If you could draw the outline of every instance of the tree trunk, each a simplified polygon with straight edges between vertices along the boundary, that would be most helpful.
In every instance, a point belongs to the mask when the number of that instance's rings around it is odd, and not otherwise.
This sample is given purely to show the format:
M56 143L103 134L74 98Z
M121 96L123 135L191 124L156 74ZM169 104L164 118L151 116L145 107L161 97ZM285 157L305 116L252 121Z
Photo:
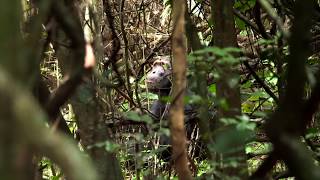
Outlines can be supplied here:
M105 147L109 141L111 141L108 129L105 123L100 102L96 97L97 92L95 86L99 86L94 78L88 75L84 79L84 83L79 87L76 93L76 96L72 97L71 102L76 118L81 141L81 143L92 159L99 174L102 179L119 180L123 179L119 163L116 158L115 152L108 152ZM68 49L57 44L55 44L55 47L59 63L61 66L62 71L65 76L68 76L72 71L72 65L69 60L70 58L74 56L72 52ZM68 45L68 39L65 38L65 34L59 29L56 29L55 42L62 42ZM105 143L105 146L98 146L98 144ZM97 22L101 22L100 18ZM102 55L97 55L100 57ZM100 10L103 8L99 8Z
M170 125L172 145L173 152L172 157L179 179L187 180L192 178L191 173L188 167L188 161L186 147L186 140L184 124L184 93L186 89L186 59L185 34L184 21L185 8L185 4L183 0L177 0L173 2L173 31L172 38L173 68L173 75L172 98L172 102L170 108Z
M233 0L215 0L211 2L213 7L212 12L213 10L214 23L215 27L214 32L214 45L222 48L229 47L237 47L236 39L236 35L234 19L233 14ZM227 108L220 106L218 108L218 118L236 118L236 116L241 114L241 105L239 83L231 87L229 82L239 77L239 76L233 68L225 65L221 65L222 72L219 79L217 81L217 97L219 101L223 100L227 103ZM247 178L247 173L241 173L242 169L247 169L244 147L240 151L228 155L224 154L222 157L223 159L236 158L234 157L241 158L239 166L235 167L228 167L223 170L225 173L231 176L240 176L243 178ZM230 126L224 128L225 133L226 132L235 128ZM238 143L236 143L229 148L239 148ZM225 125L217 122L217 128L220 128Z

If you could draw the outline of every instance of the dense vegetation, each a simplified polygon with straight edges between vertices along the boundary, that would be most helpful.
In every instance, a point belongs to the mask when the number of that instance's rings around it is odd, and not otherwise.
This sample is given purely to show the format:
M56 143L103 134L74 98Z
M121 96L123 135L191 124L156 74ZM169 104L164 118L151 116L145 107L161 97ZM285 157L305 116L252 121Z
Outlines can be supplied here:
M297 179L320 179L320 129L318 108L320 101L320 66L319 62L320 18L320 3L314 0L173 0L90 0L82 1L0 0L0 179L69 179L78 180L111 179ZM154 69L160 69L167 86L150 88L150 78ZM153 108L163 106L158 116ZM165 87L166 93L159 93Z

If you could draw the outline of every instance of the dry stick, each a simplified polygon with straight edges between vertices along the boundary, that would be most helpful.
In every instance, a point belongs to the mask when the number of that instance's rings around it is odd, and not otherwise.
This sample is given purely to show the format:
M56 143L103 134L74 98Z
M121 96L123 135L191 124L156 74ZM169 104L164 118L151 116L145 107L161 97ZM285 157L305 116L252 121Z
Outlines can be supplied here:
M121 76L117 66L116 63L117 59L116 58L118 51L119 53L120 47L120 41L117 35L114 24L114 18L112 17L111 8L109 0L105 0L103 1L104 11L105 12L107 19L108 25L111 31L112 41L112 51L111 55L109 59L110 60L105 63L104 64L104 68L107 69L110 63L111 63L114 70L116 74L119 79L120 85L124 84L124 81Z
M112 16L111 8L109 0L105 0L103 1L104 11L105 12L107 19L108 25L111 31L112 41L112 52L110 57L108 61L104 63L104 69L107 70L110 63L111 63L114 72L115 72L119 82L119 86L124 85L125 85L124 81L118 69L118 67L116 63L117 61L117 55L121 47L120 46L120 41L116 33L114 22L114 18ZM136 105L130 92L126 86L124 86L126 93L127 91L131 100L128 102L132 102L135 107Z
M188 167L188 163L186 147L186 140L184 124L184 93L186 86L186 49L184 41L185 27L185 20L184 18L186 9L184 0L177 0L173 2L173 8L172 12L173 20L172 45L173 63L173 75L172 98L174 100L171 105L169 113L170 117L170 124L172 148L172 158L174 163L175 169L178 175L179 179L186 180L192 179L191 173Z
M125 48L124 52L124 56L123 58L125 62L126 71L126 82L127 86L126 88L128 95L133 103L132 105L136 106L136 104L134 101L133 97L133 93L130 85L129 70L129 43L127 37L127 32L126 34L123 18L124 14L123 13L125 0L121 0L120 7L120 27L123 38L123 40ZM140 110L142 106L140 100L138 103Z

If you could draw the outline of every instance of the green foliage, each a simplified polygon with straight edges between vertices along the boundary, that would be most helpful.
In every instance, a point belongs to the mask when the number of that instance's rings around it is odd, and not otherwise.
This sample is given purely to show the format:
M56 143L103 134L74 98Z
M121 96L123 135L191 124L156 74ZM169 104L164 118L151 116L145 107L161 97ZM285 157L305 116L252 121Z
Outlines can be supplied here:
M108 152L117 152L119 150L120 146L117 144L110 141L103 141L105 142L94 143L96 144L86 147L89 149L94 148L92 147L96 147L100 148L102 147Z
M320 133L319 128L308 128L305 136L306 139L320 138Z
M268 153L272 151L273 148L271 143L266 143L256 142L255 141L248 143L246 146L246 153L254 157L248 160L249 173L253 173L261 164L262 163L261 158L264 158Z
M131 111L126 112L124 113L124 117L125 117L130 120L138 122L144 122L148 124L154 123L153 122L153 121L151 117L145 114L142 115L137 112Z
M248 11L252 9L255 5L256 4L256 0L236 0L234 4L234 8L238 10L244 14ZM237 28L241 30L245 30L246 28L246 23L244 21L237 17L235 17L235 23Z
M185 96L185 102L184 100L185 104L200 104L205 100L200 96L195 94L190 96Z
M208 90L211 94L215 95L216 93L216 84L212 84L208 86Z
M188 60L190 64L195 63L193 62L200 61L215 62L219 64L225 64L232 65L236 64L240 62L238 58L235 58L233 54L241 52L241 49L233 47L220 48L218 47L206 47L206 48L199 50L195 51L189 55ZM207 55L210 55L208 58Z
M246 143L250 141L253 138L255 130L256 124L252 122L250 122L250 118L248 116L242 115L235 119L236 118L222 118L221 117L220 122L224 124L226 126L222 126L222 128L218 129L214 132L214 136L216 140L214 144L209 146L216 152L223 153L231 153L236 152L239 150L238 148L244 147ZM224 128L227 127L227 129Z
M251 142L247 144L246 148L246 152L247 154L251 153L256 154L266 154L272 150L273 149L271 143L265 143L255 142Z
M224 130L220 132L217 129L217 132L215 134L216 143L211 145L210 144L210 149L214 152L216 152L224 154L234 153L240 151L238 150L244 148L245 145L253 134L253 132L248 130L241 130L234 128L229 128L228 130Z
M158 98L159 97L155 94L148 92L149 93L145 92L141 92L140 95L141 98L148 98L150 100L157 100Z
M278 85L281 80L285 79L288 52L288 44L279 32L275 32L272 39L262 39L258 32L252 31L246 22L235 16L235 22L238 34L246 43L242 46L242 42L238 43L242 49L233 47L222 48L209 46L189 54L188 59L188 91L185 97L185 103L198 107L205 103L209 105L209 116L206 120L215 143L207 144L211 152L223 154L219 157L224 161L218 162L194 158L198 170L196 179L230 179L229 175L220 171L224 168L238 166L239 159L235 158L224 159L224 155L235 153L241 148L245 148L247 154L251 157L248 161L250 174L254 171L273 147L270 142L257 142L261 133L259 125L264 123L270 113L278 106L257 80L244 68L238 68L242 59L246 59L253 67L255 72L277 97L279 92ZM108 88L96 86L98 96L94 97L88 88L81 87L78 92L79 102L85 104L89 103L96 99L105 102L98 105L102 109L100 113L106 116L106 121L113 120L121 126L108 129L112 132L113 140L93 143L89 148L99 147L108 152L116 153L121 162L123 170L129 179L140 179L147 175L155 173L157 177L154 179L177 179L175 172L169 175L170 170L165 169L167 164L158 158L158 154L166 150L168 145L159 145L159 137L170 137L168 122L165 118L159 123L151 118L146 111L142 112L130 111L136 107L125 98ZM133 78L137 72L133 72L141 66L139 59L145 60L149 52L155 52L161 54L169 54L171 50L169 46L165 45L159 49L152 49L168 37L173 26L170 21L173 0L165 0L140 4L134 1L125 4L124 24L128 39L128 47L132 68L127 72L121 72L125 77L129 77L129 83L125 83L125 89L121 86L115 88L124 93L133 92L133 102L141 101L141 109L148 107L152 101L159 99L157 95L146 91L146 86L143 77L135 90L133 83ZM227 67L241 73L240 77L228 78L228 85L233 88L241 81L241 108L243 115L233 118L223 118L216 120L216 107L226 110L230 108L225 98L216 99L217 89L216 85L217 81L225 78L222 67ZM188 1L189 11L193 8L192 3L201 3L190 14L192 21L197 29L200 41L204 45L212 44L214 25L211 8L206 1L200 0ZM50 48L46 53L47 61L40 66L42 75L57 84L50 86L50 90L55 89L63 77L55 56L56 52ZM319 67L319 59L317 54L308 59L306 69L308 80L306 87L306 96L309 96L310 89L316 85ZM58 167L44 157L39 165L44 168L44 179L61 179L63 175ZM234 8L247 16L248 20L254 22L251 12L257 0L235 0ZM62 107L62 112L72 131L76 131L76 117L69 104L68 108ZM307 129L304 138L318 142L320 138L319 125ZM197 94L199 89L199 80L195 76L202 72L208 96L204 98ZM117 82L112 68L107 68L101 72L102 78L110 79L111 83ZM271 34L271 26L270 19L263 10L262 20L267 32ZM239 57L242 52L254 54L254 58ZM171 96L160 99L168 103L172 102ZM127 126L121 124L123 119L133 123ZM135 167L131 169L127 167L128 162L133 162ZM223 124L219 129L214 129L215 123ZM282 13L286 13L288 7L281 7ZM319 117L315 116L315 122L319 121ZM118 26L116 26L116 32L120 32ZM107 47L114 44L107 44L102 43ZM119 35L120 41L123 42L121 34ZM118 23L117 15L114 22ZM111 97L105 98L106 93ZM189 143L194 143L192 138ZM318 155L318 150L313 154ZM290 24L292 20L290 16L289 20ZM124 65L118 65L123 69ZM193 136L199 136L195 132ZM280 165L276 165L278 170Z
M46 158L42 158L42 159L39 164L39 168L40 166L42 170L43 168L43 179L48 180L58 180L62 178L63 176L62 172L61 171L51 160Z
M231 147L237 144L243 144L243 145L247 142L253 137L256 124L252 122L250 122L250 118L248 116L242 115L243 116L239 116L237 119L231 118L221 118L220 120L225 126L222 127L232 127L227 130L223 129L225 128L219 129L217 129L215 133L216 141L215 145L211 146L214 148L216 152L224 153L228 153L229 151L233 151L235 150Z
M235 57L234 55L240 53L242 50L238 48L232 47L221 48L217 47L206 47L206 48L199 50L193 52L189 54L188 58L189 66L188 76L192 77L191 80L191 85L189 82L189 86L191 89L196 88L196 84L195 71L201 71L206 74L213 77L214 79L218 79L222 78L222 71L221 66L229 66L231 67L239 64L240 63L240 59ZM238 84L240 78L236 77L232 77L228 82L229 86L233 87ZM216 89L212 89L213 92ZM215 94L215 92L211 93ZM210 87L213 88L215 87Z
M256 0L236 0L234 4L234 8L235 8L241 11L242 12L246 12L248 10L252 9L256 3Z
M235 20L236 27L241 30L245 30L246 28L246 23L242 20L240 18L236 17Z

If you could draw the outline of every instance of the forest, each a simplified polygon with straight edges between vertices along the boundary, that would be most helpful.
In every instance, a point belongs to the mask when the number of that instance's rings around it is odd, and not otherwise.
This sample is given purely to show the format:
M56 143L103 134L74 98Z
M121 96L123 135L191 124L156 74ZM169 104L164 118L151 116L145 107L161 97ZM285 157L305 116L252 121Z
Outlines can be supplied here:
M320 2L316 0L84 0L0 0L0 180L151 180L155 179L208 180L214 179L231 180L267 180L271 179L294 180L320 180Z

